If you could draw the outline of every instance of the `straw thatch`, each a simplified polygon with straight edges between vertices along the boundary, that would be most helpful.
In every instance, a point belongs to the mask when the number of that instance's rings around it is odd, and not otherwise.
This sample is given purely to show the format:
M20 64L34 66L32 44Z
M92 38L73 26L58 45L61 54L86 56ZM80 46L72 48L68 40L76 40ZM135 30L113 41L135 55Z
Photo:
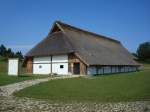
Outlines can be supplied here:
M74 53L80 57L87 65L140 65L135 61L133 60L133 56L125 49L121 43L121 42L118 41L105 36L100 35L87 31L77 28L67 24L63 23L59 21L56 21L53 26L50 32L47 37L32 49L26 54L27 57L34 56L44 56L61 54L65 54Z

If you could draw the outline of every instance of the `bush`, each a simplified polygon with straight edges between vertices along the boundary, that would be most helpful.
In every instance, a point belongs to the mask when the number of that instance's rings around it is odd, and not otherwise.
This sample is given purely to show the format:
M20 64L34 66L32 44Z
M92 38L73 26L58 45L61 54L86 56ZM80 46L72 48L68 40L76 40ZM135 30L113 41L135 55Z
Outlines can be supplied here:
M146 42L141 44L140 44L137 50L137 54L139 59L144 61L147 60L148 61L149 60L150 62L150 42Z

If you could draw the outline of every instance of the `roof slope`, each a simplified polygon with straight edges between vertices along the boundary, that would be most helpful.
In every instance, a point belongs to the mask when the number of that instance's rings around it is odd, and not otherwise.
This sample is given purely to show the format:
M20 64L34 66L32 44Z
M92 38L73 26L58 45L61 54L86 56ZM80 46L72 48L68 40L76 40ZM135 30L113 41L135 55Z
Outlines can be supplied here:
M72 46L66 37L63 32L59 31L60 32L56 32L50 35L49 35L34 47L25 55L28 56L44 56L58 54L62 54L69 53L73 52L73 48Z
M28 53L27 52L27 56L46 55L56 54L63 53L68 53L73 52L78 55L79 55L81 59L89 65L138 65L138 63L133 60L133 56L125 49L119 41L100 35L87 31L77 28L61 22L57 21L56 21L51 31L46 39L45 39L41 42ZM53 29L58 29L55 27L58 27L62 32L59 31L59 33L53 32Z

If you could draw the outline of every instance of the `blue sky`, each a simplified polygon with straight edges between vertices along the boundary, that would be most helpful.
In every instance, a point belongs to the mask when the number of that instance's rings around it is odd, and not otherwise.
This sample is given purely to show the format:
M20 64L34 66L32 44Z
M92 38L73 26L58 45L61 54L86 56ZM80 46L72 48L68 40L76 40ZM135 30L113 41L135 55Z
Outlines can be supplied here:
M111 37L118 40L131 52L135 52L139 44L146 41L150 41L150 0L0 0L0 43L12 48L13 50L17 51L21 51L25 53L31 48L39 42L45 37L46 37L52 25L55 20L60 20L69 24L91 31L104 35Z

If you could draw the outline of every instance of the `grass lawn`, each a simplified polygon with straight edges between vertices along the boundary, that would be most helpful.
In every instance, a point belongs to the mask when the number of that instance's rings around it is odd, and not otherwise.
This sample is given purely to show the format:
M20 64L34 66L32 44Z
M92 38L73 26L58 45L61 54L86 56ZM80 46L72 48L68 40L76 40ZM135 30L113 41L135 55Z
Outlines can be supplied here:
M6 74L7 70L8 69L7 66L8 66L8 63L4 61L2 61L0 60L0 73L4 73L5 72ZM0 58L1 59L1 58Z
M20 97L29 97L41 99L45 99L50 101L73 102L71 101L88 102L86 101L93 102L106 102L127 101L146 100L150 99L150 70L145 70L143 71L138 72L126 73L118 74L101 76L97 76L90 78L83 78L83 77L71 79L64 79L54 80L26 88L14 94L17 96Z
M35 79L40 78L47 77L49 76L37 76L33 75L29 76L30 75L26 76L28 75L18 76L9 76L8 74L4 73L0 73L0 86L9 84L18 82L26 80Z
M46 77L48 76L43 76L37 75L39 76L35 75L37 76L33 75L29 75L23 74L25 75L21 74L23 76L16 77L18 76L8 76L7 72L8 70L7 71L8 67L7 69L8 64L7 61L2 61L2 59L0 56L0 86L9 84L18 82L26 80L40 78Z

